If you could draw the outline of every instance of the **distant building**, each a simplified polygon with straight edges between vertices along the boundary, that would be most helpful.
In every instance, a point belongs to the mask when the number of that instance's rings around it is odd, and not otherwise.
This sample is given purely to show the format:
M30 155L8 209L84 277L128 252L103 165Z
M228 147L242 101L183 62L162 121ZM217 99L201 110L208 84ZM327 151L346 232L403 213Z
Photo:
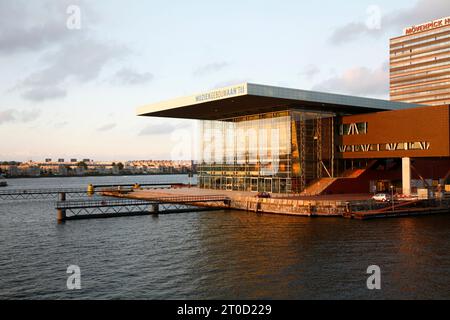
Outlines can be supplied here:
M47 158L46 157L45 162L48 163L52 162L52 159L51 158Z
M26 169L26 175L33 177L37 177L40 176L40 167L36 166L31 166Z
M117 166L113 166L112 168L112 172L115 176L116 175L120 174L120 171L118 166L116 165Z
M77 159L75 158L73 158L69 161L72 163L76 163L77 161Z
M11 176L19 176L20 174L20 172L17 165L10 165L8 169L8 175Z
M86 173L86 171L84 167L77 167L79 166L75 167L74 172L75 170L75 175L80 176L85 175Z
M63 158L59 158L58 161L60 163L64 163L65 161L65 159Z
M58 175L60 175L64 176L68 175L68 171L67 167L63 165L59 165L58 168Z

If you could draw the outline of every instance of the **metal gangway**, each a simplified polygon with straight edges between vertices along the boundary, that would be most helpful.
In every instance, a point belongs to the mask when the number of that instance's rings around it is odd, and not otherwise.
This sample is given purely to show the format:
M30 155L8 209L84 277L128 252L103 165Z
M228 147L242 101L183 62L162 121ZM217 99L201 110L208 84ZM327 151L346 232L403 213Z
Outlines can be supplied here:
M142 187L153 189L159 189L170 188L174 186L184 185L180 183L149 183L147 184L113 184L91 185L86 188L50 188L28 189L8 189L0 190L0 200L25 200L48 199L57 199L59 194L64 193L70 196L76 196L80 197L85 196L91 196L102 192L114 190L130 191Z
M116 199L80 200L66 200L64 198L56 203L57 215L58 222L62 222L68 220L103 218L131 216L150 215L168 214L198 211L207 211L223 209L228 207L230 203L230 199L224 196L210 195L205 196L170 196L152 197L145 200L124 198Z

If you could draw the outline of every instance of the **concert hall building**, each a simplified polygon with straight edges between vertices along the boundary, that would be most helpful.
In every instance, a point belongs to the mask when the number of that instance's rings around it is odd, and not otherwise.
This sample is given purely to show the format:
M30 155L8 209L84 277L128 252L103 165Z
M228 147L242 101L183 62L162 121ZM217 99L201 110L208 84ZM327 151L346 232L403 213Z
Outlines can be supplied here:
M388 190L392 185L399 192L409 196L417 188L435 188L446 183L450 172L450 78L442 74L450 73L450 59L446 56L450 51L441 47L450 48L447 38L450 33L450 21L443 20L428 27L415 26L405 30L405 35L391 40L391 101L246 83L141 107L137 113L141 116L193 119L200 120L201 133L200 156L197 166L199 187L209 189L293 194L354 193L364 193Z

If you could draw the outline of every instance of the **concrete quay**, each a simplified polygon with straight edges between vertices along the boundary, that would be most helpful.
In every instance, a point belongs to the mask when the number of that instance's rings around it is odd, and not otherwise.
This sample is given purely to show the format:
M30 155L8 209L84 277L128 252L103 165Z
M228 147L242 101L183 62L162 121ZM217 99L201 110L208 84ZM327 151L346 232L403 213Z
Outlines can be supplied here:
M356 206L362 206L368 209L375 209L373 202L368 200L371 195L353 195L347 196L343 195L319 196L298 196L274 195L270 198L258 198L255 193L235 191L209 190L194 187L190 188L176 188L160 190L150 190L144 189L121 193L116 191L112 191L104 192L103 195L108 196L133 199L148 200L152 200L156 198L192 196L224 196L230 200L226 203L200 203L194 204L200 206L222 207L225 209L230 209L250 211L258 213L264 213L285 215L304 216L340 217L344 216Z
M254 192L229 191L202 189L194 187L186 188L156 189L138 189L124 192L116 191L102 192L104 196L152 201L156 199L163 202L167 199L173 199L179 197L225 197L227 201L209 202L191 202L193 206L204 207L230 209L254 212L260 214L272 214L311 217L341 217L362 220L385 218L397 218L411 216L417 216L437 214L450 214L450 199L440 199L405 201L400 201L393 203L382 203L373 201L370 194L341 194L317 196L307 196L272 194L271 198L258 198Z

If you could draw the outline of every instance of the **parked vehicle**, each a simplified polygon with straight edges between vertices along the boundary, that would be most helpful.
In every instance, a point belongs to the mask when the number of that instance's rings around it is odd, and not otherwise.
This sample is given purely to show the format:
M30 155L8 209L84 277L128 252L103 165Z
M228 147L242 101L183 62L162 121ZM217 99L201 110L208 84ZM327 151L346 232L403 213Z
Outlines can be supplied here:
M271 197L270 193L265 192L261 192L257 194L257 198L271 198Z
M383 202L387 202L391 200L391 196L389 194L383 193L377 193L379 194L375 194L372 198L373 200Z

